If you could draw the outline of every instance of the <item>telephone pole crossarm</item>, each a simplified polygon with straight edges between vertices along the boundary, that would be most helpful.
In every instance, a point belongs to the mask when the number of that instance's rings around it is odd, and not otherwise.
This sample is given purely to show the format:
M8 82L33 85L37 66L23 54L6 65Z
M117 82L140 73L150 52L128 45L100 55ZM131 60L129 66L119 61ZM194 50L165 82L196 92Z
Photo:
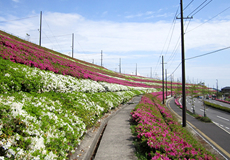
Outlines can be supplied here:
M183 19L193 19L193 17L190 17L186 16L188 17L183 17ZM176 19L181 19L181 17L176 17Z

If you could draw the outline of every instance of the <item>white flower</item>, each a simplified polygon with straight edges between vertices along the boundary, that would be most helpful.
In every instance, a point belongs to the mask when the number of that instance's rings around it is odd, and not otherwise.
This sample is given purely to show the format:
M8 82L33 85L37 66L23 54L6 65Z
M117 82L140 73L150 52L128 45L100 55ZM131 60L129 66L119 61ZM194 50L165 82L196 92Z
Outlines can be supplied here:
M44 159L47 160L49 160L57 158L58 157L54 154L53 153L52 151L50 152L49 153Z
M37 150L42 151L40 150L45 149L44 140L44 138L43 137L37 138L39 137L33 137L35 138L31 138L31 142L32 141L29 147L30 147L32 151L36 151Z
M22 109L23 104L19 102L17 103L18 102L13 102L11 105L12 113L14 116L14 117L18 115L25 115L25 111L23 110Z
M15 155L15 151L11 149L9 149L8 152L9 154L14 155Z
M8 73L5 74L6 77L10 77L10 74Z

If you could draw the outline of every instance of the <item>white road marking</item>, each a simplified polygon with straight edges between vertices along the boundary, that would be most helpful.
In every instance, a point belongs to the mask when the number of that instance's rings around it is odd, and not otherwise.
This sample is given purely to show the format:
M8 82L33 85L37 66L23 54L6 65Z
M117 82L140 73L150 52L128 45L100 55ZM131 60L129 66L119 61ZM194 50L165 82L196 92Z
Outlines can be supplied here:
M216 116L219 118L224 120L229 121L229 119L221 117L222 116Z
M229 129L229 127L224 127L227 129Z

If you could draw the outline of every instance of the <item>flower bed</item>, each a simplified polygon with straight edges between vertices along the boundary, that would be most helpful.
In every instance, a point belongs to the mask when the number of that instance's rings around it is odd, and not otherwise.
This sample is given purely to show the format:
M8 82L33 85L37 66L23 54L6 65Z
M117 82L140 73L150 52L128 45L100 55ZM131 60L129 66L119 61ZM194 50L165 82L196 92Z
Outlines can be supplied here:
M135 121L137 125L135 129L139 143L140 143L147 153L146 159L178 159L217 159L207 151L199 144L193 138L184 128L182 128L180 124L173 118L168 109L160 105L160 100L162 96L161 93L154 93L143 96L142 100L137 106L131 114L133 121Z
M131 82L127 80L123 80L114 78L114 76L121 77L125 78L127 76L123 76L120 74L104 71L107 69L100 69L97 67L91 67L79 61L74 60L65 58L59 54L53 54L47 50L38 46L33 45L29 43L23 43L2 34L0 34L0 56L6 59L10 60L14 62L19 63L38 68L42 70L48 70L60 74L65 75L69 75L78 78L86 79L90 79L95 81L99 81L118 84L129 86L143 87L152 88L160 88L160 85L149 85L142 83L138 81L134 82ZM106 75L106 74L113 75L113 78Z
M230 104L230 102L228 101L223 100L219 99L215 99L218 101Z
M3 60L0 56L0 76L2 77L0 80L1 85L0 88L0 93L4 93L9 91L18 92L16 91L34 92L38 93L54 91L63 93L76 92L110 92L120 91L141 90L147 90L147 88L139 87L134 87L104 82L99 82L88 79L78 79L74 77L66 75L56 74L52 72L41 70L40 69L19 64L7 60ZM155 89L149 87L148 91L154 91Z
M74 77L63 75L16 63L0 58L0 118L0 160L4 157L7 159L56 159L66 159L69 153L73 151L78 145L87 129L93 126L103 114L125 102L132 98L133 96L156 90L152 88L133 87L103 82L98 82L88 79L78 79Z
M180 97L179 97L175 99L175 104L181 108L182 110L182 106L180 102L179 104L179 101Z

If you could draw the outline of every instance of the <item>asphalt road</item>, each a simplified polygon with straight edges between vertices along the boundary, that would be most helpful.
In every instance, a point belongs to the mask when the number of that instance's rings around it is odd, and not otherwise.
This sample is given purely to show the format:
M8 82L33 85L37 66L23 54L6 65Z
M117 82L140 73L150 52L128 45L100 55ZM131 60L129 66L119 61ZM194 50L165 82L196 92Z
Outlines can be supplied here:
M196 114L198 114L204 116L204 108L205 110L206 116L210 118L211 120L222 128L227 132L230 134L230 113L225 112L220 110L205 106L205 109L204 107L202 99L194 98L193 98L195 109ZM193 111L192 106L192 100L190 96L186 97L186 101L187 109L188 109L192 112ZM216 104L223 104L223 102L214 101L215 100L209 100L209 102L213 103L213 101L216 102ZM229 104L226 105L228 105L230 106Z
M220 127L216 125L213 123L205 123L196 119L188 114L186 116L187 124L190 126L206 140L216 149L223 155L224 159L228 159L230 160L230 133L228 133L225 129L225 131ZM167 102L167 105L171 111L175 113L177 115L182 119L182 110L175 104L174 99L172 99ZM196 99L195 101L197 105L196 109L198 113L203 113L201 110L203 109L202 102ZM191 110L191 104L190 106L188 103L187 108ZM210 110L208 107L207 112L208 115L210 111ZM186 99L189 101L189 100L192 101L190 99Z

